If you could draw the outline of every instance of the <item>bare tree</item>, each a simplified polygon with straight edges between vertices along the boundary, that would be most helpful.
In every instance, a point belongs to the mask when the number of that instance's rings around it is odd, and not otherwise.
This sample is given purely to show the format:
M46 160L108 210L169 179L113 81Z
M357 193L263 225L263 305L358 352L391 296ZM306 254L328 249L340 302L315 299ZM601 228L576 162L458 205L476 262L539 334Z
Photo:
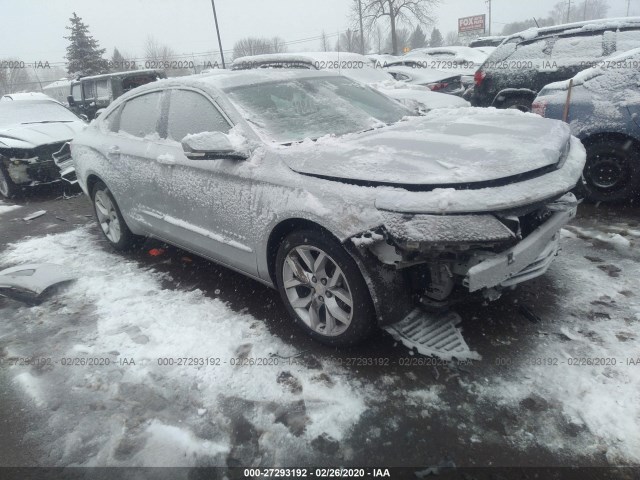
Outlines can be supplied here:
M274 36L271 42L272 44L272 53L284 53L288 51L287 45L286 45L285 41L281 38L276 36L275 38Z
M410 48L411 31L406 28L397 28L395 37L396 43L400 53L403 53L405 48ZM386 51L393 51L394 45L393 38L390 34L387 39L386 46Z
M336 46L336 50L346 52L361 53L361 43L360 36L359 32L354 31L348 28L347 31L342 33L339 37Z
M147 61L152 62L163 62L170 61L176 57L175 52L171 48L166 45L160 44L153 36L148 36L145 45L145 57Z
M461 45L462 42L460 41L458 33L454 31L449 31L446 35L444 39L444 45L447 46L457 46Z
M264 38L248 37L238 41L234 44L234 48L233 52L234 58L240 58L240 57L257 55L273 53L273 42Z
M362 0L362 11L363 19L366 25L370 30L380 21L388 19L392 44L392 50L394 55L399 54L399 44L397 36L397 30L401 24L411 25L416 22L425 26L435 23L432 16L432 9L439 4L441 0ZM357 2L351 6L354 19L358 14L358 7Z
M331 50L331 47L329 43L328 37L324 30L323 30L321 35L320 44L320 51L322 51L326 52Z
M9 59L4 59L0 62L3 66L0 70L0 95L19 92L25 90L31 91L34 90L39 90L37 82L31 83L29 74L23 64L19 59L11 58Z
M566 23L590 20L604 18L607 16L610 6L608 0L584 0L579 3L573 0L571 9L569 10L567 0L563 0L555 4L549 15L554 24Z

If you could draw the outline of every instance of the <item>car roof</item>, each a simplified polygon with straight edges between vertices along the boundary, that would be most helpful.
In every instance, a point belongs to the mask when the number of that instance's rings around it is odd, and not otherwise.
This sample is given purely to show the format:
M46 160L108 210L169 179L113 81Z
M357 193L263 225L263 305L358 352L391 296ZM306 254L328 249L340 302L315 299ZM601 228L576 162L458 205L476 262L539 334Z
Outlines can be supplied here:
M79 78L78 81L94 80L99 79L103 79L115 77L134 76L138 75L153 74L153 73L160 74L164 74L164 71L159 69L148 69L144 70L134 70L105 74L83 77Z
M217 70L211 73L191 75L160 80L141 86L122 96L121 98L127 98L143 91L176 86L208 87L220 90L225 90L230 88L247 86L279 81L324 77L337 77L337 73L331 71L288 69L251 69L247 70Z
M513 39L521 39L521 41L526 41L549 35L556 34L578 33L616 28L625 28L632 27L640 28L640 17L622 17L618 18L602 19L570 23L546 27L532 28L507 36L502 44L513 43Z
M302 63L329 62L363 62L368 65L371 61L366 57L357 53L347 52L302 52L300 53L288 53L268 54L240 57L234 60L233 65L237 67L242 65L243 63L247 64L274 63L284 63L291 62Z

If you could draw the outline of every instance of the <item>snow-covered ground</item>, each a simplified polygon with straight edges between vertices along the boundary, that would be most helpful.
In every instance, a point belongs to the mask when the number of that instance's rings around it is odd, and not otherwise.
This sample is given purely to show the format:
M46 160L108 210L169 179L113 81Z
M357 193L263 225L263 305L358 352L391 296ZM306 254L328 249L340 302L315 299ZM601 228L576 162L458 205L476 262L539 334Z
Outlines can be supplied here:
M464 369L380 367L372 370L337 365L330 350L300 351L284 337L270 332L264 322L197 289L176 289L169 274L108 251L94 230L86 226L65 233L22 240L9 246L0 257L0 268L27 262L55 262L78 273L78 280L42 305L31 308L11 301L0 305L0 359L27 357L53 358L53 365L8 367L13 384L25 397L25 409L40 420L36 431L25 432L47 446L39 463L49 465L314 465L322 452L344 463L370 458L384 464L395 459L358 455L375 448L392 451L397 444L425 442L423 454L404 449L397 462L420 464L429 460L434 440L446 446L447 438L437 438L437 423L454 431L453 441L471 449L484 445L520 450L541 449L552 453L563 464L584 464L587 458L603 459L611 464L640 464L640 303L638 289L640 226L628 221L599 222L583 220L564 231L564 249L545 278L499 300L508 307L526 298L542 320L498 329L482 308L463 315L465 337L484 359ZM63 358L109 359L110 365L62 366ZM220 359L220 365L179 366L176 359L183 358ZM505 352L507 364L496 367L493 345ZM245 359L259 359L268 365L236 366ZM411 357L399 345L393 361ZM157 364L160 358L174 358L174 366Z
M0 215L4 213L5 213L21 208L21 206L17 205L13 205L7 204L3 202L0 199Z

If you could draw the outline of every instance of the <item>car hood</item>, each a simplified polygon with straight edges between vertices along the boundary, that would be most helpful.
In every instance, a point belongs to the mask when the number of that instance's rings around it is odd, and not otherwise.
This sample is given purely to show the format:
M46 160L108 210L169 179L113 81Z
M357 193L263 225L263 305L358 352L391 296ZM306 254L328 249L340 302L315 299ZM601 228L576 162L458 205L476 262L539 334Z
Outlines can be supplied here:
M84 128L85 124L80 121L76 122L67 122L19 124L0 128L0 147L17 148L23 148L27 149L39 146L67 141L71 139Z
M435 110L422 117L414 117L394 125L367 132L336 137L328 136L315 141L308 140L283 150L284 160L291 169L299 173L326 178L384 184L389 185L448 186L508 179L556 165L568 147L571 134L568 126L562 122L542 118L533 114L491 109L460 108Z

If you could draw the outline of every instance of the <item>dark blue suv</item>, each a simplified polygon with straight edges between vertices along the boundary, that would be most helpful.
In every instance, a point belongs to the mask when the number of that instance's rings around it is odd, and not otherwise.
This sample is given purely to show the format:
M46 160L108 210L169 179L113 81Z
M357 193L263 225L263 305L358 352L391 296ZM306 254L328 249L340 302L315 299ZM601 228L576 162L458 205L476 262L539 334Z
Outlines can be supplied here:
M572 133L582 141L587 150L587 159L582 182L582 187L587 198L593 201L614 202L636 199L640 190L640 49L634 49L602 61L598 66L582 71L571 80L553 83L543 88L533 104L533 112L549 118L566 120L570 125Z

